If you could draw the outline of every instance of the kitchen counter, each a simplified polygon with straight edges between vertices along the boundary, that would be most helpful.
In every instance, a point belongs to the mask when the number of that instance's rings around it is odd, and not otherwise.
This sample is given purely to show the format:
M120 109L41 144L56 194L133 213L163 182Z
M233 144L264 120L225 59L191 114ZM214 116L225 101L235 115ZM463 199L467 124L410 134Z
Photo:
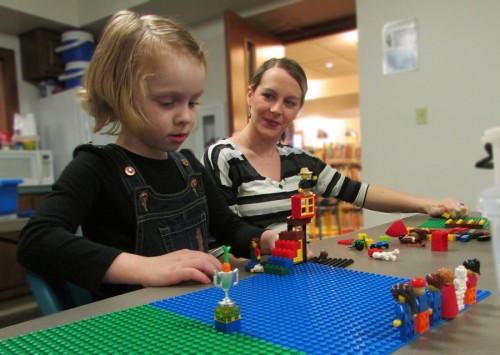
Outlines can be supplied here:
M46 194L52 191L52 185L34 185L30 186L19 186L19 194Z
M20 232L22 229L26 224L28 220L28 218L19 218L14 215L10 216L8 216L0 217L0 234L15 232Z

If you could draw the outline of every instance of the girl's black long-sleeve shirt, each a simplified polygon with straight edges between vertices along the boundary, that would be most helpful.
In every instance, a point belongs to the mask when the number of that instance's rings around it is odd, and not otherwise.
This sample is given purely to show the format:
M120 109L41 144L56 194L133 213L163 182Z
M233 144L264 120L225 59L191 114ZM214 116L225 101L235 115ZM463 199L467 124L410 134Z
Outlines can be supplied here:
M120 178L117 167L100 154L83 150L67 166L49 194L21 232L17 253L18 261L25 267L42 275L72 282L90 290L102 297L107 297L125 292L127 288L123 285L105 285L102 281L106 272L117 256L123 252L134 253L135 245L136 221L133 202ZM188 151L181 151L189 161L195 171L201 172L209 211L209 230L219 244L230 245L233 255L249 257L251 239L260 237L264 230L247 224L230 210L211 177L199 161ZM146 158L124 150L141 173L146 181L156 192L166 194L177 192L184 188L186 183L172 159L160 160ZM83 233L83 237L74 237L80 225Z

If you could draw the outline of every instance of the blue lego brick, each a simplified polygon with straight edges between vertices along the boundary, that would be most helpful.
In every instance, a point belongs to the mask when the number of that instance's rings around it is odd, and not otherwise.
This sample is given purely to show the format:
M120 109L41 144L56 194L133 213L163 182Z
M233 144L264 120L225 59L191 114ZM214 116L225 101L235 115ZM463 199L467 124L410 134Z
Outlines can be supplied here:
M246 265L245 267L245 271L250 272L252 268L253 269L258 263L259 265L259 261L254 260L250 260Z
M228 334L239 331L241 327L241 319L238 319L238 320L226 323L224 322L215 321L214 323L215 325L215 329L220 332L222 332Z
M269 256L267 260L267 263L272 265L276 265L288 268L289 268L295 265L293 259L286 258L282 257L273 256Z
M230 290L230 296L241 309L241 328L239 333L309 354L357 353L383 354L391 353L407 344L400 339L398 328L393 326L393 310L395 302L389 289L396 283L409 281L408 279L386 276L310 263L305 263L292 268L290 276L279 276L268 274L260 274L254 277L240 281L239 285ZM207 305L215 305L223 296L221 289L211 288L178 297L152 303L151 305L207 323L213 324L213 308ZM387 311L375 312L365 305L372 304L376 299L378 307ZM491 292L478 290L477 297L478 301L488 296Z
M456 240L460 241L461 242L468 242L472 239L471 238L469 235L465 234L466 235L461 235L457 237L456 236Z

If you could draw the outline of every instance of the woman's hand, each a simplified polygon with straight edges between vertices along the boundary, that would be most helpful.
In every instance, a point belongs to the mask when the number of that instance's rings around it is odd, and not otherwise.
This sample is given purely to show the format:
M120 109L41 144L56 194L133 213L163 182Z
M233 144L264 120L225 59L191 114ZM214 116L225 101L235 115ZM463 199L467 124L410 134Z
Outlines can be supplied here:
M266 230L261 236L260 241L260 245L261 251L263 255L270 255L271 251L275 246L275 242L278 238L278 236L279 232L275 230Z
M206 284L212 281L208 275L212 275L214 270L219 271L223 268L220 261L211 255L200 251L194 251L186 249L154 257L145 257L133 254L123 253L118 256L105 274L104 281L110 283L138 284L145 287L154 286L165 286L177 284L186 281L195 281Z
M272 247L273 248L274 248L276 240L278 240L279 236L279 232L275 230L266 230L262 235L260 240L260 244L261 250L263 255L270 255ZM314 254L311 249L307 249L307 259L309 260L313 258Z
M439 200L432 204L427 207L426 210L427 214L432 217L438 217L442 215L446 212L449 213L450 217L454 218L459 217L464 217L468 215L470 209L466 205L451 198L446 198L448 199Z

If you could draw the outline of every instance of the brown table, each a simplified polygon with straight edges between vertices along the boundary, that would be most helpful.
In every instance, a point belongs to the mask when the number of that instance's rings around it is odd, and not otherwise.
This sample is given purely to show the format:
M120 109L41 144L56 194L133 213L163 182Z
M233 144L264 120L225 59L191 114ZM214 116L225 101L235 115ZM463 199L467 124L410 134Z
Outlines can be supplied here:
M389 223L309 244L317 256L321 250L326 250L331 258L351 258L355 260L350 269L407 278L422 277L443 267L454 268L462 263L465 259L478 258L481 262L481 272L478 283L478 289L491 290L491 295L454 319L431 330L395 353L402 354L427 353L440 355L444 351L459 354L471 353L478 354L490 354L497 353L500 347L499 331L500 327L500 301L492 251L491 242L479 242L475 240L467 243L450 242L448 252L432 252L429 244L424 248L401 245L397 242L392 244L391 251L395 246L401 251L396 262L378 260L368 257L365 251L358 251L336 243L340 240L356 237L358 232L366 232L370 238L377 240L379 236L383 235ZM195 291L211 286L189 284L176 286L144 289L59 313L9 327L0 329L0 340L86 318L145 304L151 302L176 296ZM416 227L428 217L415 215L404 219L405 225ZM241 277L252 277L247 272L241 272Z

